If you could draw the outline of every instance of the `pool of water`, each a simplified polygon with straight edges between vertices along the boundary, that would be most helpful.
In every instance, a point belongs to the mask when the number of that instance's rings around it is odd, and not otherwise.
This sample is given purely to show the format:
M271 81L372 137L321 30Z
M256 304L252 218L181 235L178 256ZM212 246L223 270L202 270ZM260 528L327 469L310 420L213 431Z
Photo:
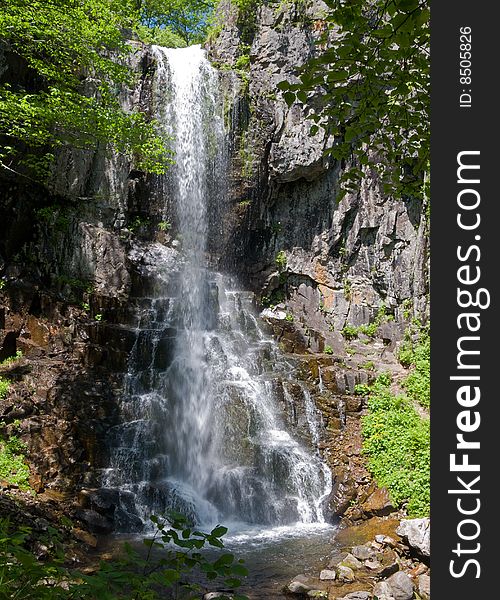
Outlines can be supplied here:
M279 527L263 530L243 530L227 537L224 547L238 558L243 558L250 573L245 584L241 589L250 599L274 599L285 598L281 590L297 574L318 574L325 564L335 544L335 527L325 524L310 525L298 524L293 526Z
M238 525L230 526L228 534L223 537L224 551L234 554L236 559L244 559L249 574L244 584L238 591L245 594L252 600L276 600L286 598L282 590L292 578L300 574L311 574L317 575L327 562L329 556L338 544L335 540L337 527L326 524L299 524L263 529ZM121 535L110 538L101 546L100 551L109 554L119 554L119 549L124 541L131 543L138 551L146 553L147 549L142 541L143 536L132 538ZM203 550L211 558L215 559L220 550L210 548ZM211 589L216 590L218 587L211 585Z

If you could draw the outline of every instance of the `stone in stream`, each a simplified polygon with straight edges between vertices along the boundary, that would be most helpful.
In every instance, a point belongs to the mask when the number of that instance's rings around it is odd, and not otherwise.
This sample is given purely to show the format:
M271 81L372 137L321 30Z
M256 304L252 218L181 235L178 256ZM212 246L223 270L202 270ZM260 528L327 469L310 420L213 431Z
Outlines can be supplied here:
M309 579L304 575L298 575L288 584L287 589L290 593L303 595L312 590L313 588L309 583Z
M227 594L228 593L220 592L209 592L203 596L203 600L220 600L225 599L229 600L233 598L234 597Z
M339 600L370 600L371 596L371 593L367 591L357 591L349 593L347 595L343 597L338 599Z
M310 598L328 599L328 592L327 592L323 590L311 590L307 593L307 597Z
M359 560L367 560L373 558L374 554L373 550L370 545L362 545L354 546L351 551L352 555Z
M353 569L347 566L340 564L337 570L337 576L340 581L347 582L351 582L355 580L355 577Z
M417 519L402 520L400 525L397 530L397 534L402 537L409 546L422 556L428 558L430 557L430 518L421 518Z
M325 581L331 580L335 580L336 576L336 572L333 570L327 569L323 569L320 573L320 580Z
M344 566L349 568L353 570L359 569L363 566L361 562L350 553L340 562L339 566Z

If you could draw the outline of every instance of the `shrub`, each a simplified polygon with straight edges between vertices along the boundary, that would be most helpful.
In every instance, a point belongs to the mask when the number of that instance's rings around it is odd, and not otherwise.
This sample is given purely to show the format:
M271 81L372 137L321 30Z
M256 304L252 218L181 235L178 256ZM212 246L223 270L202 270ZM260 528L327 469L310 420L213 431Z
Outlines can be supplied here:
M5 398L8 392L10 386L9 382L1 377L0 378L0 399L1 399Z
M276 266L277 266L279 271L284 271L286 268L287 262L286 253L283 251L281 251L277 253L275 260Z
M430 424L428 419L421 418L407 397L394 395L389 388L387 376L378 378L371 388L368 403L369 413L362 418L363 449L368 458L368 466L378 485L386 487L395 505L405 505L409 516L428 516L430 509Z
M0 438L0 480L3 480L10 484L18 486L20 489L29 490L29 483L30 471L28 466L25 461L24 451L26 448L25 444L14 435L6 439Z
M398 356L399 361L405 366L413 368L402 384L410 397L424 407L428 409L430 406L430 339L428 326L424 327L416 323L417 331L417 341L412 341L412 327L407 332L407 338L405 342L401 347Z
M28 547L31 529L24 527L13 531L8 520L0 521L0 580L2 584L1 598L15 598L19 600L47 600L75 598L93 600L143 599L152 600L178 596L181 591L194 592L196 597L200 597L204 591L203 586L193 582L193 579L219 580L218 585L230 590L230 596L236 600L249 600L244 596L234 592L248 572L242 560L236 560L232 554L222 553L212 561L199 551L207 544L216 548L223 548L222 538L228 530L222 526L217 526L208 534L192 528L183 516L173 513L164 518L150 517L157 529L154 537L143 540L147 550L144 555L125 543L125 558L111 562L101 562L99 570L91 575L64 567L64 555L55 535L47 546L57 548L51 559L44 562L37 559Z

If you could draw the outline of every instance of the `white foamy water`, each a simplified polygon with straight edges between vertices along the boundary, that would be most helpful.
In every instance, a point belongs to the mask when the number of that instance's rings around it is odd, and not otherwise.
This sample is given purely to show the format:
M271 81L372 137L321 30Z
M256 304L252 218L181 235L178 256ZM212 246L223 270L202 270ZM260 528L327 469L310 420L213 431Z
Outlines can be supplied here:
M175 163L163 184L171 193L182 246L183 261L175 285L166 284L167 255L158 254L156 295L138 299L136 339L130 358L125 391L120 407L120 421L110 433L110 460L102 479L102 486L119 492L118 528L130 531L148 523L148 515L174 509L185 513L197 523L208 527L221 522L235 531L231 543L304 533L304 527L325 529L322 505L331 490L331 474L314 449L319 440L318 416L307 390L302 386L302 401L308 429L309 444L290 428L282 401L294 373L274 342L264 332L254 310L252 294L241 290L232 279L207 269L206 250L211 231L209 208L223 188L228 144L217 75L199 45L183 49L154 48L157 70L155 82L156 113L165 134L172 136Z

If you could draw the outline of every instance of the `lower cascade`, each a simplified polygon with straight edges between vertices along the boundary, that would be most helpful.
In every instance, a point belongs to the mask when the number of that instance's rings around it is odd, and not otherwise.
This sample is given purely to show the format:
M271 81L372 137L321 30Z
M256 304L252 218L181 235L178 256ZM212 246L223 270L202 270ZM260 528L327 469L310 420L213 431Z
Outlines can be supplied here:
M250 524L271 526L324 522L322 504L331 491L331 474L317 452L318 416L306 388L293 379L293 367L264 329L256 314L252 293L241 290L237 280L208 268L207 241L213 233L209 217L210 206L219 201L224 188L227 141L217 75L199 45L181 49L153 48L157 64L155 97L157 117L166 133L172 136L175 163L165 179L176 214L175 220L182 252L158 245L147 291L133 299L135 306L135 339L121 400L119 423L109 431L109 462L101 477L102 489L119 497L114 524L118 531L136 531L147 527L148 517L172 509L184 513L199 525L226 524Z

